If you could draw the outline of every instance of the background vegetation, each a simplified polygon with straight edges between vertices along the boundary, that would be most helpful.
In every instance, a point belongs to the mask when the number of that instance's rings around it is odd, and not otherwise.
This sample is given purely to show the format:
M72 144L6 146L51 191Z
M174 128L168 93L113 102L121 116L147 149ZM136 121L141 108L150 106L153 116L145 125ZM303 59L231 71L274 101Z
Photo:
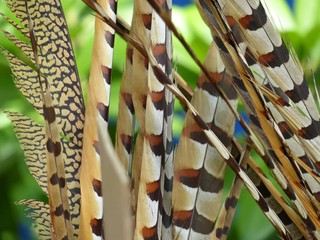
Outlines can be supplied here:
M30 229L31 222L25 218L22 207L15 205L16 201L27 198L44 199L45 197L29 173L23 160L23 154L10 123L4 114L0 112L0 239L6 240L17 239L35 239ZM282 32L285 39L296 51L302 62L310 84L313 85L312 78L319 79L320 47L320 36L319 32L320 26L320 0L298 0L294 1L276 0L268 1L269 11L275 18L275 23ZM74 47L84 93L85 95L90 65L94 18L91 13L80 0L62 0ZM239 205L231 231L230 239L274 239L276 235L273 229L252 200L248 193L244 191L241 197ZM191 1L177 0L174 7L173 20L199 57L203 60L211 40L210 33L203 23ZM0 109L20 112L29 116L35 116L33 109L14 86L8 64L2 54L0 54ZM118 94L122 69L124 65L125 53L125 43L117 37L115 48L111 105L110 114L111 118L110 131L114 132L115 128L118 103ZM178 42L174 38L174 64L179 73L194 87L199 70ZM132 0L119 0L118 13L129 22L132 14ZM176 140L182 127L184 114L177 102L174 126ZM0 46L9 50L19 55L19 51L0 34ZM5 7L4 1L0 0L0 11L6 14L10 13ZM0 17L0 28L4 28L12 32L13 28L6 25ZM231 182L232 174L229 170L227 181L227 186ZM236 127L236 135L241 134L241 129Z

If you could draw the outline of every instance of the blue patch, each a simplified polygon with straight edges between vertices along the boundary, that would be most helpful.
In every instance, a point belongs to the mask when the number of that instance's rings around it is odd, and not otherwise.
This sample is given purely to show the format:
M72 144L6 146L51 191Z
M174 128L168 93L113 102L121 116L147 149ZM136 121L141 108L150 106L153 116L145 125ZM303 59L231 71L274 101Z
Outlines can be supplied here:
M173 5L183 6L182 7L190 5L192 2L193 4L193 0L174 0L172 1Z
M295 0L287 0L287 3L291 9L292 10L294 10Z
M25 223L21 222L19 222L18 225L18 231L19 239L22 240L31 240L33 239L33 235L29 225Z
M238 137L242 135L245 135L245 132L242 127L240 123L236 120L235 124L235 128L234 135L236 137ZM246 114L245 113L241 113L242 118L244 119L246 123L249 123L249 120Z

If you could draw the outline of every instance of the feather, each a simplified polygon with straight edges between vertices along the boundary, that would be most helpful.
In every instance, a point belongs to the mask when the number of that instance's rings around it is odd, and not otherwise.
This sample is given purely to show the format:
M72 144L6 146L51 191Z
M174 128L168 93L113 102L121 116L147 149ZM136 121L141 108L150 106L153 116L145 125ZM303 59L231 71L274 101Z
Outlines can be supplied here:
M90 76L89 83L87 106L85 116L84 134L82 154L82 158L80 180L82 199L81 197L80 228L79 239L103 239L103 210L101 166L100 151L100 146L98 137L97 118L103 119L105 129L108 129L108 119L110 96L110 89L113 53L114 35L114 31L96 16L95 27L95 38L94 42ZM99 1L110 17L115 18L115 12L116 6L110 2L105 2Z
M215 205L219 205L222 193L224 172L226 165L215 149L208 145L204 138L202 131L195 123L190 113L187 113L186 120L182 131L182 135L176 151L174 167L175 173L173 192L174 215L173 219L175 226L175 235L187 239L200 238L209 238L212 231L217 214L216 209L207 210L211 204ZM201 116L227 147L230 143L230 137L234 129L234 118L231 111L228 111L227 105L221 97L214 89L213 85L204 75L200 75L198 82L198 87L193 96L191 103L198 111ZM204 64L210 72L212 77L223 91L228 90L228 96L234 108L237 104L237 95L230 85L230 79L220 58L214 44L212 44L209 50ZM180 219L189 212L190 218L186 219Z
M48 194L47 185L46 157L46 147L45 131L44 127L27 117L23 115L18 113L10 112L5 111L12 123L14 127L16 135L24 152L25 156L25 161L27 165L29 170L43 191L44 193Z
M28 199L30 200L21 200L16 204L26 206L25 212L26 211L27 212L27 216L35 221L34 228L40 240L48 240L52 239L51 229L52 227L50 217L50 212L49 205L40 201L36 200Z

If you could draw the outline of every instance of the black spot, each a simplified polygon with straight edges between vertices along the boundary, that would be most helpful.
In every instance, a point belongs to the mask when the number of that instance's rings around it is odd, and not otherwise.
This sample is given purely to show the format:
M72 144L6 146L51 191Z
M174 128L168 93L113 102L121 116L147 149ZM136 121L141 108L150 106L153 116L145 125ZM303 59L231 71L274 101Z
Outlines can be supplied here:
M56 119L56 117L54 109L51 105L51 107L46 107L44 104L43 108L43 112L44 118L49 124L53 123Z
M61 217L64 212L63 206L61 204L60 206L56 208L54 212L55 216L58 216L59 217L60 215Z
M51 177L50 179L50 183L53 185L54 185L58 184L59 180L59 178L57 174L58 173L54 173Z
M230 207L234 209L236 207L238 200L236 197L232 196L231 198L229 197L226 199L225 204L225 209L228 210L229 210Z
M64 218L68 220L70 220L70 212L67 210L65 210L64 213Z
M62 188L64 188L66 184L65 178L61 177L60 179L59 177L59 186Z

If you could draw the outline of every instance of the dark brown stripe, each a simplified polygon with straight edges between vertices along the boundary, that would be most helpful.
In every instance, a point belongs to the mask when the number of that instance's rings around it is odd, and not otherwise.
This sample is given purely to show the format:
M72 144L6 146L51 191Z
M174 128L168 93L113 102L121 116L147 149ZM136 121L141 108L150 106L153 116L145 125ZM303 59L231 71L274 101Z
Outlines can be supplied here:
M305 218L305 222L307 226L307 228L313 232L317 230L316 227L308 215L306 220Z
M109 46L113 49L114 47L114 34L107 30L104 35L107 42Z
M144 25L146 29L151 30L152 16L152 14L142 14L142 20Z
M296 200L296 196L293 189L290 185L289 186L288 184L286 189L284 189L284 191L286 194L290 199L291 200Z
M132 151L131 150L133 138L132 136L124 134L121 134L120 136L122 144L126 150L128 154Z
M144 62L143 63L146 70L150 69L149 68L149 60L146 58L143 59Z
M61 239L64 240L68 240L69 239L68 236L65 236Z
M98 102L97 104L97 108L101 117L107 122L108 122L108 118L109 110L108 106L107 106L103 103L102 102Z
M169 102L167 104L167 116L171 116L173 114L174 110L174 100L175 102L174 98Z
M294 89L290 90L289 90L285 92L288 97L295 103L297 103L301 101L302 100L307 100L308 96L309 98L310 91L309 93L309 88L306 80L304 75L304 78L301 84L300 85L294 84Z
M213 124L212 123L211 129L214 133L224 145L228 146L229 145L231 140L227 133L225 131Z
M150 94L154 107L158 110L162 110L161 111L164 109L165 101L165 91L163 90L159 92L152 91Z
M261 194L265 199L270 197L271 195L270 191L268 189L265 184L261 181L260 181L259 185L257 187L258 189Z
M132 48L128 48L126 52L126 56L132 66L133 63L133 49Z
M162 215L162 223L167 230L172 224L172 213L171 211L168 215L164 209L163 208Z
M102 219L98 219L94 218L95 219L91 219L90 223L92 231L96 236L102 236Z
M170 79L167 77L159 67L153 65L152 68L154 72L154 74L158 80L159 81L164 84L169 84L170 86L171 82Z
M172 177L169 179L165 174L164 179L164 190L168 192L171 192L172 191L173 181L173 177Z
M283 64L288 62L289 58L289 53L286 47L282 41L282 45L278 47L276 46L274 46L274 50L273 51L266 54L261 55L258 59L259 63L267 67L276 68L274 67L279 67Z
M52 106L48 107L47 108L44 104L43 106L43 112L44 118L49 124L53 123L56 119L56 117L54 109Z
M142 103L143 109L146 109L147 95L144 95L140 96Z
M197 123L193 123L188 126L184 127L182 133L183 134L194 141L195 141L201 144L205 144L209 142L208 141L207 138L205 134L202 130Z
M174 211L173 214L173 224L178 227L185 228L183 229L188 229L190 228L191 220L193 215L193 211L191 210L189 211Z
M315 128L313 124L308 125L310 126L305 127L298 131L299 136L303 137L305 139L311 140L319 136L318 132Z
M96 179L93 179L92 181L92 185L94 190L100 198L101 196L102 198L102 190L101 181Z
M144 227L142 230L142 235L145 240L158 240L157 227L158 226L155 226L151 228Z
M263 197L262 199L260 195L259 198L257 201L257 202L259 206L262 210L262 211L266 213L269 212L269 208L267 204L264 200Z
M318 193L314 193L313 195L318 202L320 202L320 192L316 192Z
M107 66L101 65L101 69L103 77L107 84L110 85L111 81L111 75L112 69L108 68Z
M115 13L116 13L117 9L117 4L115 0L108 0L108 1L110 5L111 10Z
M171 152L172 152L174 147L174 143L173 140L171 140L167 139L166 142L166 154L171 154Z
M259 119L256 115L252 114L251 115L250 113L249 118L252 124L256 126L261 129L261 125L260 124Z
M218 73L212 73L211 71L210 76L210 81L208 80L206 76L202 74L199 78L197 84L198 88L202 89L208 92L210 95L215 96L219 96L219 94L213 84L217 84L221 82L224 76L224 72Z
M147 183L146 186L146 191L149 197L152 201L158 201L160 196L160 182L158 181L153 181L155 182Z
M244 29L248 29L249 30L254 31L258 29L263 27L266 24L267 20L267 16L261 1L257 9L250 8L252 9L252 14L239 19L239 22Z
M293 223L291 219L290 218L283 209L279 212L281 213L277 213L277 215L281 220L284 225L288 226L288 225Z
M182 184L192 188L196 188L200 186L199 185L200 171L195 169L181 169L183 170L179 170L175 171L175 175L174 176L176 180L182 183Z
M192 222L192 226L191 226L194 231L205 235L209 235L213 230L214 226L214 222L213 222L201 215L197 212L197 209L195 209Z
M299 156L299 159L303 161L306 165L312 169L315 169L315 167L312 163L308 156L306 155L302 155L304 156ZM307 172L304 168L300 167L300 169L302 172L303 173L307 173Z
M164 149L163 140L163 135L154 135L152 134L148 136L149 143L152 151L156 156L160 156L164 154L165 153Z
M219 179L215 177L211 174L204 168L203 167L201 172L200 179L200 186L201 190L205 192L216 193L220 192L222 190L224 182L223 179Z
M215 36L214 39L215 42L219 50L223 51L225 53L229 54L229 53L223 42L219 37Z
M225 71L225 74L223 82L221 83L221 87L224 91L225 94L229 100L237 100L238 96L237 90L233 84L232 79L234 79L229 76L231 75L225 75L227 74Z
M166 46L163 44L157 44L153 47L152 51L155 58L157 62L158 63L164 66L165 65L167 61L166 56Z
M121 93L122 98L123 98L125 103L132 115L134 114L134 107L132 99L132 95L128 93Z
M281 122L277 124L279 125L278 126L284 138L285 139L289 139L294 136L294 134L292 130L290 129L289 125L285 122Z
M257 63L257 62L249 48L246 48L245 55L246 56L244 56L249 66L252 66Z

